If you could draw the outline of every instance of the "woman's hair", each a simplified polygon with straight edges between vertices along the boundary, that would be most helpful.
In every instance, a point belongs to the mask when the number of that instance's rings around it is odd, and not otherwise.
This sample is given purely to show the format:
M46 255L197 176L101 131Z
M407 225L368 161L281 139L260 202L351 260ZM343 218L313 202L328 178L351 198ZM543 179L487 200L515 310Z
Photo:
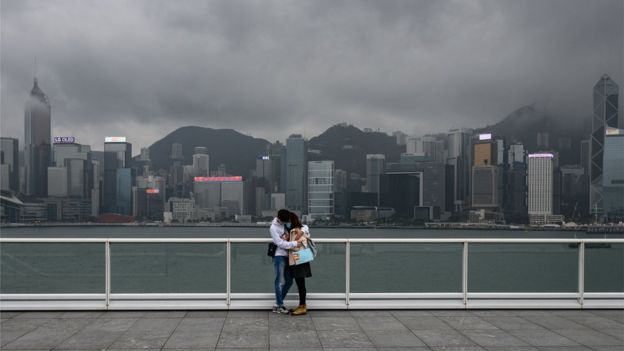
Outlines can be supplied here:
M303 226L300 220L296 214L290 211L289 218L292 228L302 228Z

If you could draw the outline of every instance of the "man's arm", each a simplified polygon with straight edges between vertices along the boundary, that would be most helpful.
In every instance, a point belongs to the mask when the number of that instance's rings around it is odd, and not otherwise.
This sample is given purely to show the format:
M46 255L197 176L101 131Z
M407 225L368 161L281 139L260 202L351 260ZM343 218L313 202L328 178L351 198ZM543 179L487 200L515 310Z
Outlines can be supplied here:
M270 227L270 231L273 243L279 247L279 248L286 249L291 249L297 247L297 242L295 241L292 242L284 240L281 237L282 233L278 227L273 225Z

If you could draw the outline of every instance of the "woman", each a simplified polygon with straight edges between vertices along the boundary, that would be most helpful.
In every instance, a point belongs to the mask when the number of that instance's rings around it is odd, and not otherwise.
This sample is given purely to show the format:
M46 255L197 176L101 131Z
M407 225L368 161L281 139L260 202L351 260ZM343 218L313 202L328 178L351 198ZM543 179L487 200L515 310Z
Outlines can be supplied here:
M308 278L312 276L310 263L309 262L297 265L295 265L295 260L297 257L297 251L308 247L309 228L301 223L297 215L291 212L290 215L290 241L300 241L301 245L293 249L289 249L289 266L291 277L293 277L297 285L299 296L299 306L296 308L291 310L291 315L304 315L307 313L306 298L307 291L305 285L305 278Z

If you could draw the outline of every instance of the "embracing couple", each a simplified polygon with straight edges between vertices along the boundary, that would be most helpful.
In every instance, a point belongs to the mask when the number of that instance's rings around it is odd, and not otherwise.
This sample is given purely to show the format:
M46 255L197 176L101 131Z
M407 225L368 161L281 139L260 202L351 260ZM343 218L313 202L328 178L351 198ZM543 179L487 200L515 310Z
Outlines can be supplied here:
M307 225L303 225L296 214L284 209L278 211L277 216L272 222L270 229L272 243L269 248L269 255L273 256L273 260L275 271L275 303L272 312L295 315L303 315L307 313L305 279L312 276L310 264L309 250L311 243L309 229ZM284 305L284 300L294 280L296 283L299 294L299 307L289 310Z

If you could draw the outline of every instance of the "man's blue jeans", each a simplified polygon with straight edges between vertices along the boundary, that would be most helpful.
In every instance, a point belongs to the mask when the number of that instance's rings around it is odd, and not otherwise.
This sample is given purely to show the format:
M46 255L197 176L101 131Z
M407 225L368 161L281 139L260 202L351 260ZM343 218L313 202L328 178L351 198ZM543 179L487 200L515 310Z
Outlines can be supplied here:
M288 264L288 256L275 256L273 260L275 272L275 302L276 306L283 306L285 297L293 283L293 279L287 268Z

